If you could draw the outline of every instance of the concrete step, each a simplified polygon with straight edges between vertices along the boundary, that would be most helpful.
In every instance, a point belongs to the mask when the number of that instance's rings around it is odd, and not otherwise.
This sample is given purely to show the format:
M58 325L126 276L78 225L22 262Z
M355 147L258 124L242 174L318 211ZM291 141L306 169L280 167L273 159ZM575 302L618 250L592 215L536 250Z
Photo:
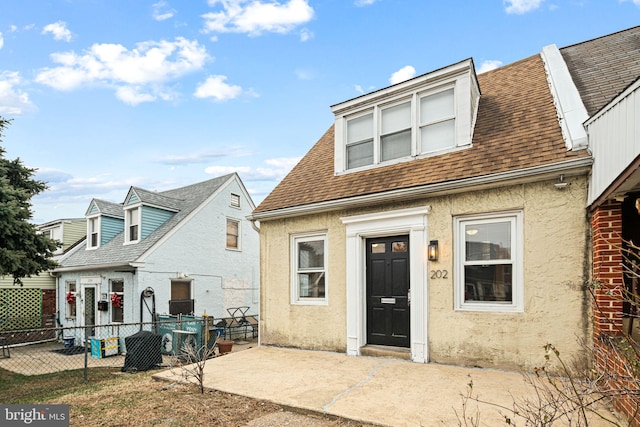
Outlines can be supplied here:
M367 345L360 348L360 352L362 356L395 358L400 359L411 360L410 348L376 345Z

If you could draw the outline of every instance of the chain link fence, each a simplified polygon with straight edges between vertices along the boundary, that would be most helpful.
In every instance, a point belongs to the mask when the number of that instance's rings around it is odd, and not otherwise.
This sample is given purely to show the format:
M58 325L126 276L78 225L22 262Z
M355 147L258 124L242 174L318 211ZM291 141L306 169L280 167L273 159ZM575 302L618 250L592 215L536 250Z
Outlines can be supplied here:
M194 358L214 357L220 353L224 339L248 339L257 337L257 316L251 316L252 321L232 318L215 320L211 317L178 316L158 315L155 322L100 325L10 330L0 328L0 370L28 376L67 371L70 377L90 382L93 368L109 368L114 371L135 372L160 367L174 367L194 362Z

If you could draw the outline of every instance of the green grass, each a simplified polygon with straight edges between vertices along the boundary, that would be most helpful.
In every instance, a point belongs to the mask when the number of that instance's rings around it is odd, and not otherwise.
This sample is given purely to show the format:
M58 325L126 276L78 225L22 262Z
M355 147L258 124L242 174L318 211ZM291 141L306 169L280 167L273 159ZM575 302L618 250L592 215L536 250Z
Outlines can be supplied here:
M65 371L47 374L28 376L0 369L0 403L7 404L40 403L72 392L84 390L95 390L103 383L114 378L114 372L118 372L119 368L93 368L88 370L88 382L84 381L84 369Z

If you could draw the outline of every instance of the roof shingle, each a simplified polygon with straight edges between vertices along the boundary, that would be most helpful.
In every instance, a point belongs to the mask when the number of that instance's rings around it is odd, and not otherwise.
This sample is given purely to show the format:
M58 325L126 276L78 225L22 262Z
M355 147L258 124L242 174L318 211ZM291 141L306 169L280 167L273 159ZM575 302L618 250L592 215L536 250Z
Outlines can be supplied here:
M587 151L567 151L564 143L542 61L539 54L477 76L482 93L471 148L445 154L334 176L334 129L332 125L328 130L293 169L253 212L262 213L280 209L438 183L477 177L564 161L589 156Z

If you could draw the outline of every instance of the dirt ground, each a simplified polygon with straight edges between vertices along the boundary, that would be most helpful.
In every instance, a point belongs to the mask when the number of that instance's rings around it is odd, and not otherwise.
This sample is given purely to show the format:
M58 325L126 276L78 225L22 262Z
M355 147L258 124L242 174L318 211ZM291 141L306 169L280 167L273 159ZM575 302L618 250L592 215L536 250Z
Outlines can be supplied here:
M251 426L255 427L276 426L331 426L354 427L371 425L317 414L300 414L271 403L214 391L206 391L202 395L197 386L169 383L153 380L151 376L154 372L131 374L122 373L114 374L114 380L104 383L89 392L85 391L66 395L49 402L70 405L70 426L199 426L203 425L218 426Z

